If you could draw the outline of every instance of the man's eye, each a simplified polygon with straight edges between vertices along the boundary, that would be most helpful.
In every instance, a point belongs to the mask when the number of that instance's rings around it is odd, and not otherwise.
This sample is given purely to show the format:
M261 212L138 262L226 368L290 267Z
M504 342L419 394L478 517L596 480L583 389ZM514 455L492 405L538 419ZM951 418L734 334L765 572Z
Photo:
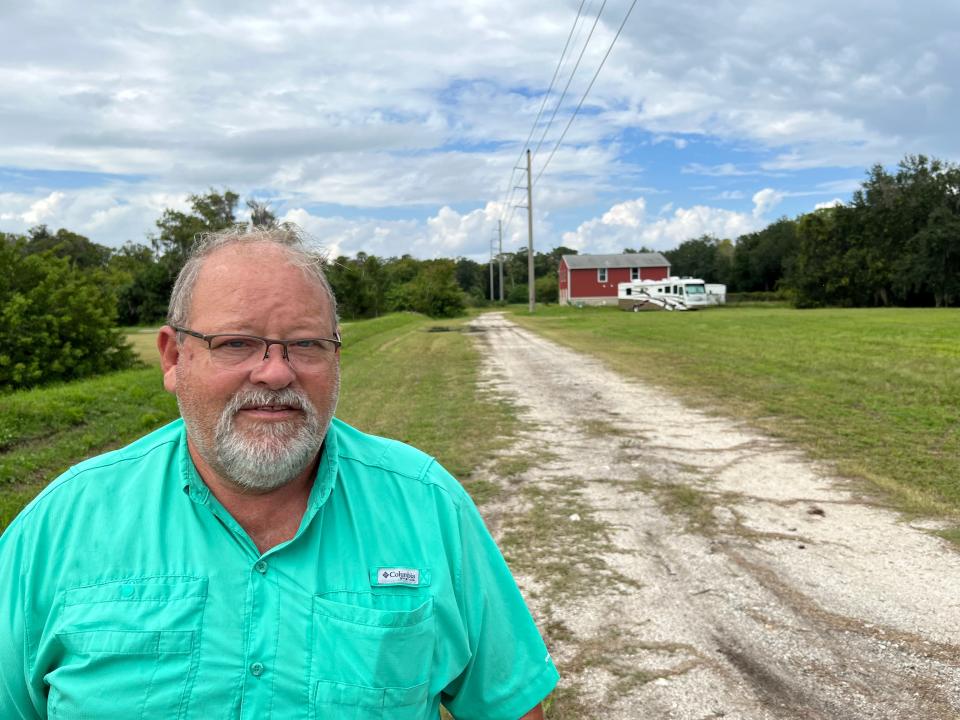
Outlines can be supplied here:
M226 338L222 338L213 345L214 349L241 350L251 348L259 344L257 340L251 338L235 337L230 337Z

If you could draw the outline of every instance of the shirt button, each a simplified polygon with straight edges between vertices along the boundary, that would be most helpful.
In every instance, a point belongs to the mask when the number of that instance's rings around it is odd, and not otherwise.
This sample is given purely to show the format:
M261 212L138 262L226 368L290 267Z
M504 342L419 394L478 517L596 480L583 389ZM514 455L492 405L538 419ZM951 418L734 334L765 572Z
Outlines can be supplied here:
M264 664L257 662L250 664L250 673L256 677L260 677L263 673L265 669Z
M261 574L265 574L267 570L268 566L267 562L263 560L260 560L254 564L254 569Z

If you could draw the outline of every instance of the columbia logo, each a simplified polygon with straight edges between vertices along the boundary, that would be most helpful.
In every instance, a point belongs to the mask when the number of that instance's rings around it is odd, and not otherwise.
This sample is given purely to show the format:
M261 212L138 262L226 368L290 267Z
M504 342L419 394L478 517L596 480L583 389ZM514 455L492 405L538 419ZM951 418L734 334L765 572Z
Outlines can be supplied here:
M388 584L397 584L420 585L420 572L418 569L404 568L379 568L378 573L379 583L383 585Z

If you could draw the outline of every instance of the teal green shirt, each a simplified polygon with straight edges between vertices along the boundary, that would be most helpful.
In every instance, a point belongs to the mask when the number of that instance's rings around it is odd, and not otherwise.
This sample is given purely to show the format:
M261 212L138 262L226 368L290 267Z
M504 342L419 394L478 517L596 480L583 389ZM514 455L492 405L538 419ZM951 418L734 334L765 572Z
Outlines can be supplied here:
M125 448L81 463L53 482L13 521L0 542L0 718L112 719L362 719L411 720L437 717L441 701L459 719L515 720L543 699L559 677L508 569L468 495L434 459L401 443L366 435L335 419L328 432L306 513L295 538L262 554L204 484L190 459L182 420L169 424Z

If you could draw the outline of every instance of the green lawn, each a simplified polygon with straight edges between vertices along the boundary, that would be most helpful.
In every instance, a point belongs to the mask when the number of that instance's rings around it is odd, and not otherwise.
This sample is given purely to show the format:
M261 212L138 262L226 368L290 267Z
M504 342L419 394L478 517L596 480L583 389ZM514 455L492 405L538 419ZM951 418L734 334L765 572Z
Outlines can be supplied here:
M158 328L128 328L126 331L126 338L127 342L134 350L142 362L146 364L159 367L160 361L159 352L156 345L156 341Z
M626 375L648 380L683 395L693 404L748 419L768 432L800 443L818 457L836 460L842 472L867 479L890 494L904 510L958 512L960 502L960 311L951 309L852 309L798 310L782 307L715 308L690 313L629 313L610 308L539 308L532 317L523 307L510 308L516 321L570 347L595 355Z
M464 321L436 322L414 314L397 314L369 321L343 325L342 390L337 416L367 431L402 439L438 457L481 500L492 489L489 485L471 482L470 471L491 454L515 421L509 409L479 394L476 385L479 357L464 329ZM50 480L81 459L120 446L177 417L175 398L163 391L154 341L156 331L128 329L127 338L150 366L68 384L0 395L0 530Z

